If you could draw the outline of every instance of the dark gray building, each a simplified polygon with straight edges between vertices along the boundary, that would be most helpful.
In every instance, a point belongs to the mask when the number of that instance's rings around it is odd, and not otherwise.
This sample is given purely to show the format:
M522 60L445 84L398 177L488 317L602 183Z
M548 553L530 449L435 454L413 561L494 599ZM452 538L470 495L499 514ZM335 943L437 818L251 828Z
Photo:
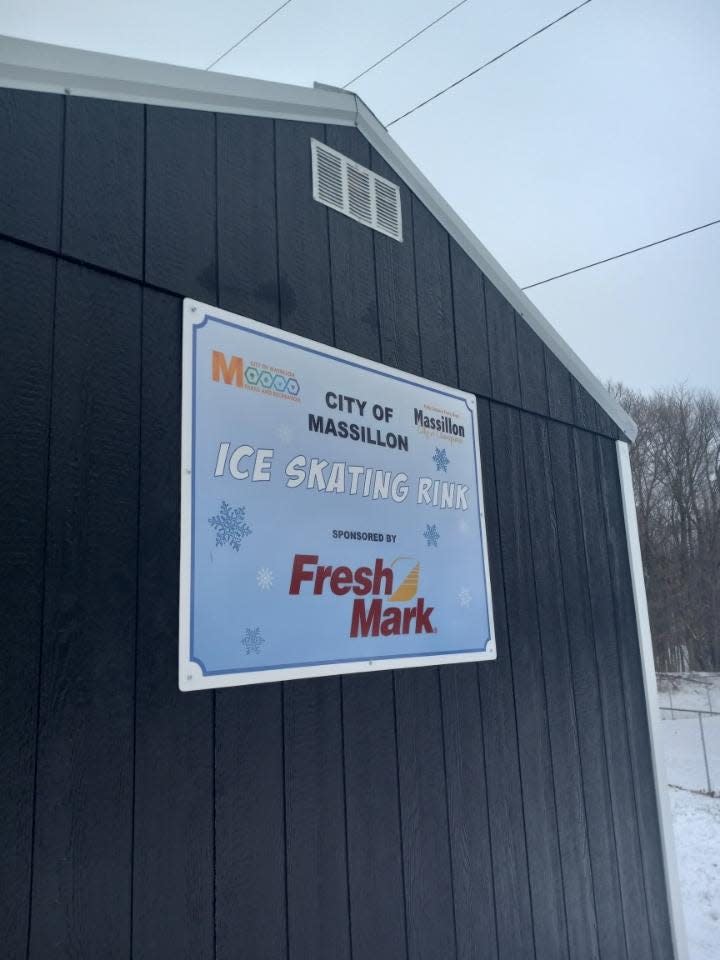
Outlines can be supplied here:
M137 958L278 960L669 959L684 956L659 758L653 749L651 655L626 449L635 426L352 93L325 87L306 89L0 38L0 557L2 756L0 879L0 942L6 958ZM192 297L477 395L498 661L296 681L189 694L177 690L181 298ZM341 213L313 197L312 139L399 186L403 239L393 237L393 210L384 224Z

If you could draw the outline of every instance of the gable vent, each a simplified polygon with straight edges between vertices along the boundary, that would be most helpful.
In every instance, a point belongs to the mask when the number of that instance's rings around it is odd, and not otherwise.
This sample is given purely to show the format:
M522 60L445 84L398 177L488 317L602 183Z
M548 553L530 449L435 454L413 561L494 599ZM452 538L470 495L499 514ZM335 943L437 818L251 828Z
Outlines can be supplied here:
M399 187L316 140L311 139L312 156L313 198L365 225L397 240L402 242L402 215Z

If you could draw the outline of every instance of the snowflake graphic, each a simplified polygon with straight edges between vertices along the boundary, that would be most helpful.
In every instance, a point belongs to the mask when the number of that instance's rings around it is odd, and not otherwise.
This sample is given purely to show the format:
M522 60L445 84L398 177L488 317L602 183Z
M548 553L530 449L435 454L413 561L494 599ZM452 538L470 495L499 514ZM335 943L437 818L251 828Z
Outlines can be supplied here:
M472 595L468 588L463 587L458 595L458 599L461 607L465 608L469 606L472 600Z
M435 524L431 525L427 524L423 535L426 539L427 545L437 547L440 535Z
M450 462L447 456L445 448L442 449L435 447L435 453L432 458L435 462L437 471L447 472L447 467Z
M289 443L292 438L292 432L289 427L285 424L280 424L276 429L276 434L279 440L284 444Z
M219 513L208 520L210 524L216 531L216 547L229 544L235 551L239 551L242 542L252 531L250 527L245 520L245 507L231 508L226 501L222 501Z
M268 590L273 586L274 574L268 567L260 567L257 572L257 584L260 589L264 590Z
M265 641L261 634L260 628L255 627L253 628L246 628L241 641L246 651L246 655L253 653L258 654Z

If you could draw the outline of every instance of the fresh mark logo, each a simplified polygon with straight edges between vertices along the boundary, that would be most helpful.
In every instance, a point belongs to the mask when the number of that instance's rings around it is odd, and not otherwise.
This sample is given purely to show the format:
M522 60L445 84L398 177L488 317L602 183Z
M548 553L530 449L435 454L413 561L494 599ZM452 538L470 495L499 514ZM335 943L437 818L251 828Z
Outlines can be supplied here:
M295 554L289 588L289 595L299 595L306 583L306 592L320 597L327 591L336 596L353 595L350 629L350 637L385 636L430 633L435 633L431 618L435 607L425 605L425 598L419 597L413 606L386 605L414 599L418 591L420 564L415 564L395 589L393 568L397 560L387 567L381 558L376 559L373 567L361 566L354 569L344 566L320 565L318 555Z
M232 355L228 358L222 351L212 350L211 371L212 380L230 385L296 401L300 392L299 382L291 371L281 370L256 361L246 366L244 358Z
M393 602L403 602L414 598L418 592L419 582L420 564L416 563L408 570L407 570L408 565L413 563L412 558L404 557L400 557L395 559L391 565L396 575L401 574L406 570L407 572L389 599Z

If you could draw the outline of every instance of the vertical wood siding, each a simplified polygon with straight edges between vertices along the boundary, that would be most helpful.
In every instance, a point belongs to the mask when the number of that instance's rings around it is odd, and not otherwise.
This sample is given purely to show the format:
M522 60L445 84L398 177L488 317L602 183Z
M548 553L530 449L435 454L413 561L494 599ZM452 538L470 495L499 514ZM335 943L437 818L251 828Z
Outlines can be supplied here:
M174 650L178 618L176 578L168 573L179 569L178 489L179 434L167 426L178 419L180 404L179 370L181 347L176 298L147 288L143 296L141 375L140 460L139 469L137 626L135 664L132 956L145 957L162 956L165 943L171 943L177 960L205 960L213 955L213 694L205 691L190 704L179 691L174 676L178 667Z
M53 258L1 240L0 245L0 319L5 345L0 354L0 494L2 517L0 524L0 600L2 631L2 668L0 678L3 788L0 792L0 889L4 890L0 907L0 940L9 956L26 956L33 853L36 747L38 723L38 701L43 623L49 439L53 360L53 332L56 264Z
M38 93L3 89L0 95L0 233L41 247L50 251L57 251L59 246L62 197L65 108L66 98Z
M217 209L219 305L223 308L274 326L279 324L278 264L275 168L275 129L272 119L229 115L217 115L217 194L222 200Z
M57 955L127 957L130 945L133 831L133 772L140 418L141 290L138 285L62 261L58 265L55 310L54 365L52 381L43 620L36 770L30 945L31 960Z
M216 117L212 114L148 106L145 110L146 123L145 202L145 236L144 259L146 282L173 291L184 291L184 295L216 304L218 275L217 254L217 181Z
M185 958L189 960L538 960L671 958L658 825L614 443L618 429L355 129L0 91L0 307L6 348L0 352L0 510L3 762L0 938L7 958ZM181 296L188 295L477 394L498 657L495 661L181 694L176 681ZM310 138L314 136L400 184L405 242L398 244L313 201L310 183Z
M527 841L528 827L521 780L516 712L509 652L509 631L506 593L502 575L490 574L498 659L488 670L477 668L484 736L483 743L485 762L497 937L498 958L530 958L535 956ZM498 510L498 488L493 464L495 455L491 425L491 404L487 401L477 404L483 478L490 571L503 571Z
M539 649L546 697L548 733L554 783L559 848L564 890L569 952L570 957L598 958L599 951L585 807L582 787L583 779L578 736L562 568L557 530L558 505L552 479L547 424L542 418L522 414L521 419L531 550L540 644Z
M139 280L143 278L145 112L142 105L72 97L68 99L66 108L61 253Z
M378 232L373 231L374 257L382 362L419 375L421 370L416 281L415 250L412 240L413 223L412 210L412 195L404 183L375 151L371 149L371 166L374 171L398 186L401 202L404 242L400 243Z

